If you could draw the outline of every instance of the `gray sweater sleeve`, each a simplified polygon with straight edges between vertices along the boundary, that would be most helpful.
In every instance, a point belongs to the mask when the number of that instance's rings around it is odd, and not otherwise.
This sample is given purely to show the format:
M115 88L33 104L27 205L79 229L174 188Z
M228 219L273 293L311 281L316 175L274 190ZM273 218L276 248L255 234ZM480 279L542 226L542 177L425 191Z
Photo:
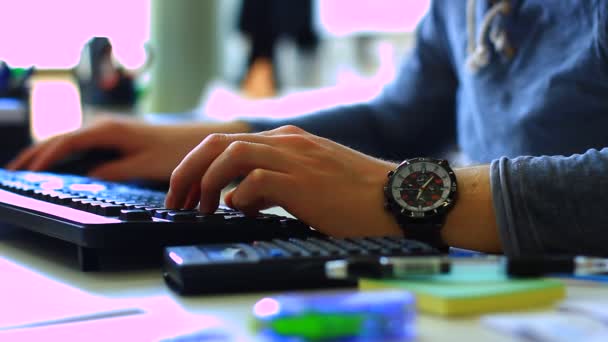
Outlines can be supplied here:
M599 151L592 149L581 155L564 156L520 157L512 159L503 158L493 161L491 165L491 182L494 204L504 251L508 255L536 254L543 253L608 256L608 147Z
M371 102L339 107L286 120L248 120L255 131L267 130L289 124L298 126L311 133L328 138L373 156L395 160L400 160L415 156L432 155L443 151L456 140L455 100L457 81L451 62L451 57L445 34L444 20L439 7L433 1L433 6L418 27L416 35L416 45L401 67L395 80L385 87L381 95Z

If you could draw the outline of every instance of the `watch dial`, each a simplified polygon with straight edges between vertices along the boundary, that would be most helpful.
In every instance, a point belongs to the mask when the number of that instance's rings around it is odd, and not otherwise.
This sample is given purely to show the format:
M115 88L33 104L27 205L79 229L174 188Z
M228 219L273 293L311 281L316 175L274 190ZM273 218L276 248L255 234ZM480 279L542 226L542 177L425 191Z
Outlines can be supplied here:
M451 177L447 170L440 165L433 162L423 161L406 165L401 168L394 174L391 186L391 192L395 200L402 207L414 213L415 217L417 212L421 214L436 209L445 203L449 196L453 186Z

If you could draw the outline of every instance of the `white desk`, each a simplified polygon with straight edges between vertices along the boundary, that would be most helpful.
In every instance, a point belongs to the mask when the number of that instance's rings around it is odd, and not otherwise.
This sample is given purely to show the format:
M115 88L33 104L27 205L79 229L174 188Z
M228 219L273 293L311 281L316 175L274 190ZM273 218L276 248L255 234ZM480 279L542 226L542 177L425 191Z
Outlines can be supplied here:
M16 265L15 272L34 272L42 275L39 286L40 290L44 291L46 285L59 282L87 293L113 299L132 299L144 304L155 299L164 298L189 313L211 315L218 318L244 341L252 338L247 327L252 305L266 294L262 293L237 295L180 297L166 287L158 269L127 271L108 271L85 273L79 271L76 260L75 248L65 248L66 246L21 230L8 230L0 226L0 258ZM511 341L513 340L480 325L477 318L455 319L447 319L425 315L421 315L418 322L419 341ZM568 286L568 297L577 299L592 298L608 298L608 286L604 288L596 288L580 286ZM0 303L5 303L15 293L0 293ZM174 315L168 311L163 319L170 323ZM12 279L0 279L4 283ZM45 307L37 307L37 310L45 310ZM158 315L164 315L161 309ZM95 329L93 323L90 329ZM19 278L17 273L14 278Z

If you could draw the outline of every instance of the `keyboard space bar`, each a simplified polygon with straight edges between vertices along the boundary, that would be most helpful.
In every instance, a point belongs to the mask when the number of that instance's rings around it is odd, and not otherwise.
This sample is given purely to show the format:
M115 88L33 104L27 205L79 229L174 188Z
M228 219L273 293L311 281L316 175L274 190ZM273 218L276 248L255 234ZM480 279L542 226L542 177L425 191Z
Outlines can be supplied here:
M86 224L97 224L118 223L123 222L118 219L94 214L64 206L35 199L20 195L4 190L0 190L0 205L7 205L55 217L61 219Z

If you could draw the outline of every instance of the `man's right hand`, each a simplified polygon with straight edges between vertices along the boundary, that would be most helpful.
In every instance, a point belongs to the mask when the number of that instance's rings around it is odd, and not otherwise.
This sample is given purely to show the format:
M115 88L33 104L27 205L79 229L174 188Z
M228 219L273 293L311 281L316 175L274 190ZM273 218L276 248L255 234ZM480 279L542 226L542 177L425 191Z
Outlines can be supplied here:
M41 171L47 169L57 162L76 152L94 149L112 149L120 153L121 158L98 166L89 173L90 176L113 181L120 181L137 178L138 179L168 181L173 170L188 152L196 146L208 135L212 133L244 133L250 130L248 125L241 122L198 124L192 123L177 125L151 125L133 120L112 118L104 119L76 131L54 137L29 147L23 151L5 167L12 170L23 169L35 171Z

